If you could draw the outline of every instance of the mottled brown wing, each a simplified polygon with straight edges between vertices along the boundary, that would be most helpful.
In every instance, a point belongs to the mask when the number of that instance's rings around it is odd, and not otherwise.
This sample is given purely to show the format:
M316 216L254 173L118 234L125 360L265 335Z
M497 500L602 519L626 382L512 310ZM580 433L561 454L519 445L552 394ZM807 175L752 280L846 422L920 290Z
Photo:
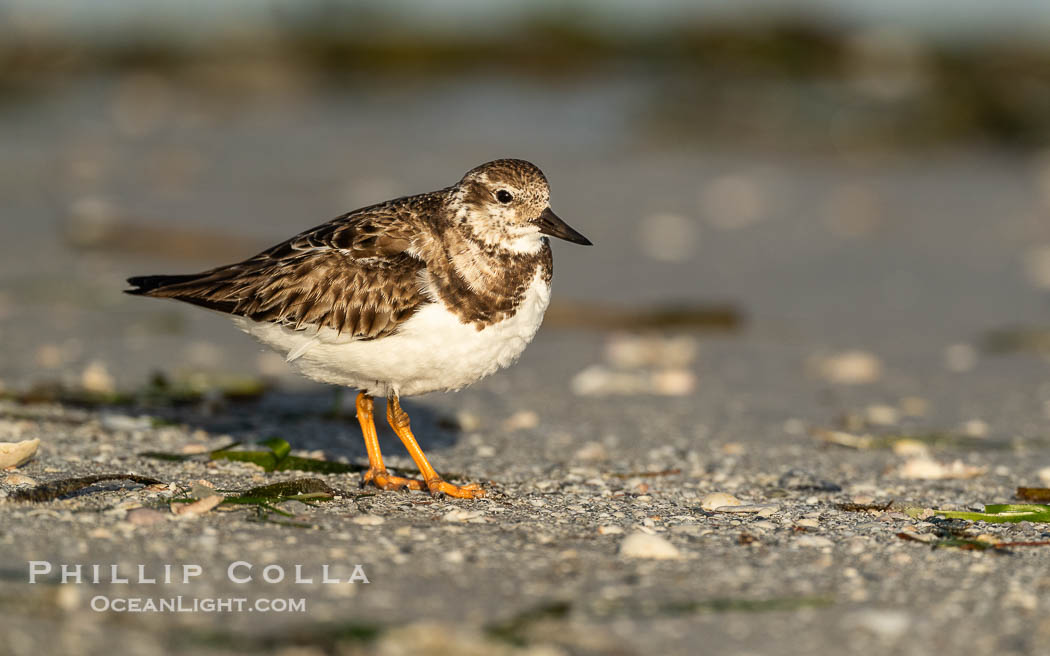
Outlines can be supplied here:
M382 205L346 215L297 236L245 261L189 276L151 276L130 279L129 283L138 287L130 293L175 299L255 320L280 323L296 329L327 327L356 338L371 339L393 333L427 299L420 290L419 275L425 264L407 252L417 227Z

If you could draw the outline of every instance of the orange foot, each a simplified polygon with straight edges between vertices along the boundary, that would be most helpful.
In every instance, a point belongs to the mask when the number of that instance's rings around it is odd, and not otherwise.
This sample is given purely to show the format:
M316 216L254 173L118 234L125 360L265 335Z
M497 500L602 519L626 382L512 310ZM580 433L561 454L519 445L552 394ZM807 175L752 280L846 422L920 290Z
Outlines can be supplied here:
M432 496L438 496L443 494L455 498L473 499L482 497L486 494L479 484L473 483L462 486L458 486L447 482L439 477L427 479L426 484Z
M387 406L387 416L388 422L403 443L419 470L425 482L427 488L432 496L446 495L450 497L466 499L476 499L484 496L484 492L478 484L471 484L459 486L444 481L427 459L411 431L410 426L410 419L400 406L399 400L396 394L390 393L388 397Z
M363 477L363 484L371 483L381 490L395 490L406 489L422 491L428 489L423 481L391 475L386 469L369 468L365 473Z

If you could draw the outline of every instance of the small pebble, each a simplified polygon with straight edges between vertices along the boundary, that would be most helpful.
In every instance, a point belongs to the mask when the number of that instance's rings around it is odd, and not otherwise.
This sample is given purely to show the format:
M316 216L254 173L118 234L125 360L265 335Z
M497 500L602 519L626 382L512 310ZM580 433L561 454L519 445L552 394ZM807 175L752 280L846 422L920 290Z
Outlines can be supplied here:
M608 367L601 365L591 365L576 374L570 382L570 386L574 394L581 396L593 396L598 397L614 395L625 395L646 394L650 392L648 384L648 376L643 373L632 371L614 371Z
M1024 270L1031 284L1036 287L1042 289L1050 289L1050 245L1041 245L1032 248L1025 253L1022 259Z
M819 376L829 382L839 384L862 384L874 382L882 376L882 364L876 356L868 352L857 350L852 350L818 358L815 363L815 368Z
M50 344L42 344L37 349L35 355L37 365L43 368L51 369L55 369L63 365L66 359L62 348L56 345Z
M1050 486L1050 467L1045 467L1040 469L1037 473L1039 480L1045 485Z
M679 368L694 361L698 351L697 339L687 335L668 337L653 335L642 336L629 334L615 334L606 342L605 359L615 367L623 369L638 369L648 367L653 367L666 369Z
M503 429L508 432L531 429L539 426L540 417L535 411L519 411L510 416L503 424Z
M899 420L899 411L895 407L887 405L871 405L866 410L866 418L869 423L879 425L887 426L897 424Z
M592 365L579 372L569 384L574 394L581 396L646 395L681 396L690 394L695 387L696 378L692 371L682 368L661 369L656 371L636 370L614 370L603 365Z
M696 384L696 376L690 370L679 368L661 370L653 373L651 379L651 385L653 393L665 396L685 396L690 394L694 391Z
M579 460L590 461L602 461L608 459L608 454L606 449L602 443L592 441L585 444L575 452L575 458Z
M894 441L891 446L893 453L897 455L910 457L927 456L929 452L928 445L918 440L907 438Z
M872 447L873 439L868 435L856 435L845 431L823 430L818 430L815 435L822 441L858 449L867 449Z
M929 403L925 398L911 396L902 398L899 403L900 410L905 416L912 417L924 417L929 411Z
M977 360L977 351L973 346L963 343L954 344L946 348L944 354L944 363L946 368L950 371L960 373L972 370L976 366Z
M77 585L58 585L59 589L56 596L56 605L63 610L69 612L80 609L81 604L80 593Z
M451 523L464 522L478 523L486 521L481 511L470 511L457 508L449 511L442 517L442 521Z
M1010 609L1015 609L1029 613L1036 611L1039 607L1040 597L1031 591L1017 588L1012 588L1002 598L1000 603L1002 607Z
M152 426L152 421L150 417L146 416L132 417L124 414L108 413L104 413L100 418L100 422L104 429L115 431L123 431L128 432L149 430Z
M456 549L444 553L443 558L446 562L454 564L459 564L465 562L465 556L461 550Z
M657 559L679 559L683 557L682 553L666 539L658 535L641 532L635 532L627 537L621 544L620 555L630 558Z
M103 362L99 361L93 361L86 366L81 375L81 385L84 390L88 392L105 395L114 393L116 384L114 379Z
M169 515L150 508L135 508L126 513L125 520L134 525L141 526L148 526L168 519Z
M834 545L831 539L823 536L813 535L800 535L795 541L799 546L811 548L824 548L833 547Z
M366 526L375 526L383 524L386 520L384 518L376 515L368 514L363 514L353 517L352 520L355 524Z
M471 432L479 430L481 426L481 419L476 415L467 411L459 411L456 415L456 422L460 430L467 432Z
M988 424L982 420L978 419L973 419L965 422L961 427L962 432L968 436L978 438L983 438L988 436L989 430Z
M866 631L885 640L896 640L904 636L911 627L912 620L910 614L904 611L883 609L871 609L858 612L846 617L845 623L848 628Z
M13 486L30 485L37 485L37 480L19 473L14 473L5 477L4 482L5 485Z

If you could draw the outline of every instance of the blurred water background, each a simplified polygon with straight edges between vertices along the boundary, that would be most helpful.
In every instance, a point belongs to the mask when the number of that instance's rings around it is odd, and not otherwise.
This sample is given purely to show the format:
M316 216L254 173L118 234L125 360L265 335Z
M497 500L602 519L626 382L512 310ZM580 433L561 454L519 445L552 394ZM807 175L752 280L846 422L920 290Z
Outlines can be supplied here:
M120 295L127 275L195 271L242 257L354 207L446 186L478 163L500 157L529 158L548 173L556 211L597 244L592 250L555 245L557 303L534 358L554 358L567 331L624 327L618 318L657 308L732 330L761 346L792 345L800 357L827 349L865 348L901 364L970 350L1045 351L1050 279L1050 4L1033 1L994 2L590 2L202 2L0 0L0 379L9 392L55 383L106 393L142 384L156 370L171 376L261 376L296 385L282 364L214 315L181 305Z

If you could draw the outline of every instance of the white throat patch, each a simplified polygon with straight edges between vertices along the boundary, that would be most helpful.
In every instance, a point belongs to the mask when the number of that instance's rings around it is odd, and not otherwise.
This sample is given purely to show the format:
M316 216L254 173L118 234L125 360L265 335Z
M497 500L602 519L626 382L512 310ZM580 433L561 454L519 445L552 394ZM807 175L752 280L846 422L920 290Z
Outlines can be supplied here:
M513 239L504 245L504 249L517 254L535 254L539 252L543 245L543 237L538 228L534 230Z

